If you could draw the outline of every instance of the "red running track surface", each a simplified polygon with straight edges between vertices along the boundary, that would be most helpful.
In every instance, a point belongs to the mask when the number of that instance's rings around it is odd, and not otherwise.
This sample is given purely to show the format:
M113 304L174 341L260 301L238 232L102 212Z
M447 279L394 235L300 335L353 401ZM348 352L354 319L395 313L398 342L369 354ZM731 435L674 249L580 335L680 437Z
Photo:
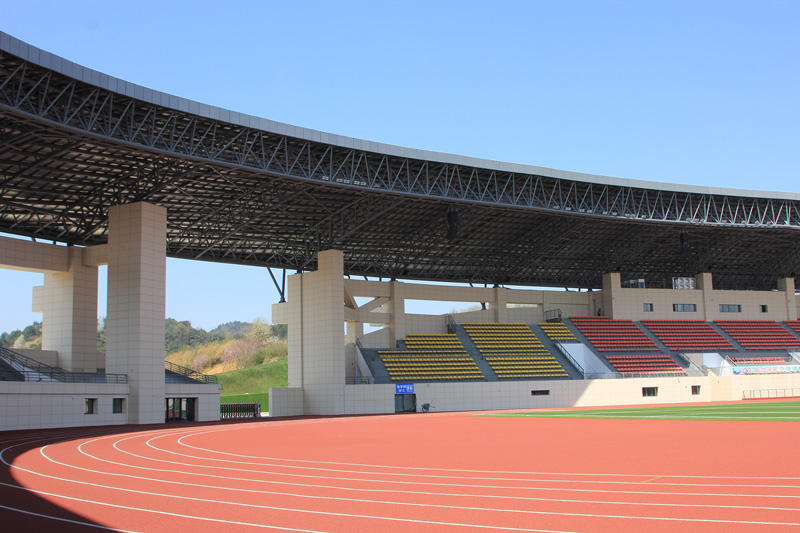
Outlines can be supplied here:
M480 530L574 532L666 531L739 532L800 530L800 424L795 422L731 422L551 419L470 416L462 413L287 419L267 419L257 422L0 432L0 523L5 531L97 531L101 528L126 531L181 532L223 531L408 532L476 531Z

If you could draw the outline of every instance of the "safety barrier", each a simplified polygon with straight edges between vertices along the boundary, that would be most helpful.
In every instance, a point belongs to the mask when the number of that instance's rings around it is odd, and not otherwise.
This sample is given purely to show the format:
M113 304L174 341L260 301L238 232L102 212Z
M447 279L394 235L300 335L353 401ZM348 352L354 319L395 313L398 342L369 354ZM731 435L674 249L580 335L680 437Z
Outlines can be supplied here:
M800 388L778 388L774 389L767 389L745 390L743 392L743 399L758 399L781 398L787 398L800 397Z
M226 402L220 404L220 419L254 418L260 418L261 414L261 406L260 402Z

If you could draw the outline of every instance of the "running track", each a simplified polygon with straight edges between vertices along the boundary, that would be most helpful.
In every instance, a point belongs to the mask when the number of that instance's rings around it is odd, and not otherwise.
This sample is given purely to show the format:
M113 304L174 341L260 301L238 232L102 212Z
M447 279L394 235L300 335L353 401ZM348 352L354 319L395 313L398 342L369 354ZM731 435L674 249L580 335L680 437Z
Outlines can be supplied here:
M800 422L731 422L493 418L450 413L416 415L274 419L253 422L0 432L0 523L5 531L98 531L102 529L163 532L204 531L431 532L480 530L577 532L664 531L743 532L800 530Z

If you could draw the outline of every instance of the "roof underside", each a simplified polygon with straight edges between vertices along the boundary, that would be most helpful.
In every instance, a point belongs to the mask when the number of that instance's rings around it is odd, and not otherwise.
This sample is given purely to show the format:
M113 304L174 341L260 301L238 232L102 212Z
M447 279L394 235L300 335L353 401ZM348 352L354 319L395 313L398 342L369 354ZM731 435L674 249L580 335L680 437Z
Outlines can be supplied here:
M0 51L0 231L82 246L106 243L108 206L144 200L168 209L168 256L299 270L314 269L318 250L343 249L346 275L517 285L599 288L604 272L620 271L624 279L644 278L654 285L674 277L712 271L716 289L774 289L776 279L800 273L799 207L791 200L726 197L608 186L394 157L306 141L225 123L153 105L79 82Z

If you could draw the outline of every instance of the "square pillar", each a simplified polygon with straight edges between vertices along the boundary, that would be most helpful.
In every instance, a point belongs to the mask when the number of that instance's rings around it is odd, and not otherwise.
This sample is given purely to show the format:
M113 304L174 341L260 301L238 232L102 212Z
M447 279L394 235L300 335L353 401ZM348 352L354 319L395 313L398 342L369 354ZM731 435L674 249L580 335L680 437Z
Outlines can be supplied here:
M612 319L615 319L614 300L620 298L622 293L621 280L621 276L619 272L611 272L602 276L602 308L599 309L601 315L605 315Z
M289 388L303 388L303 402L305 414L344 414L344 391L346 371L344 319L344 296L343 253L337 250L328 250L318 253L318 268L315 272L297 274L289 277L288 319L289 351Z
M788 278L779 279L777 285L779 291L785 293L786 303L786 320L795 320L798 318L797 307L797 298L795 294L795 280L792 276Z
M82 261L84 249L68 246L68 272L45 273L43 287L39 293L41 309L43 314L42 329L42 349L58 351L58 367L75 372L95 372L97 368L97 323L98 267L85 267Z
M109 207L108 272L108 308L106 325L107 345L106 365L108 373L123 373L128 375L130 393L128 404L128 422L136 424L161 423L165 422L165 314L167 210L162 207L144 203Z
M404 284L393 280L390 284L390 297L391 329L393 337L393 343L392 347L396 347L396 342L405 338L407 334L407 326L406 322Z

